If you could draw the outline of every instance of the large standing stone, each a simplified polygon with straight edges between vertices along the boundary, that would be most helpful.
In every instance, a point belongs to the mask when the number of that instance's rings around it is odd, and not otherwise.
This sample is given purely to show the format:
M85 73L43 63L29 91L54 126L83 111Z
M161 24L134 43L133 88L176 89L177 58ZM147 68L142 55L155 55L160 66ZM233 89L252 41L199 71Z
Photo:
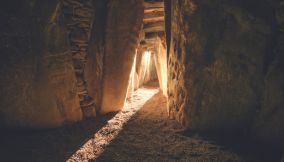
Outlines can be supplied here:
M66 28L59 23L60 12L57 0L43 2L19 1L19 3L7 3L6 10L2 10L1 18L5 23L1 25L1 43L0 47L1 51L1 65L0 94L1 98L0 107L1 125L19 127L47 128L60 126L67 122L79 121L82 117L82 113L79 104L79 99L76 92L76 82L71 54L67 40L68 36Z
M111 112L120 110L123 106L125 101L130 74L132 66L134 59L136 49L138 44L138 40L143 18L143 0L110 0L108 6L108 12L106 34L106 42L104 67L103 88L102 104L100 112L103 113Z
M265 18L252 10L246 8L247 3L235 3L215 1L181 0L183 1L173 1L172 12L172 35L169 62L169 103L170 115L175 118L187 127L203 131L224 132L236 132L243 133L248 131L251 124L260 105L261 93L261 88L263 85L263 63L267 48L270 44L271 30L271 26Z

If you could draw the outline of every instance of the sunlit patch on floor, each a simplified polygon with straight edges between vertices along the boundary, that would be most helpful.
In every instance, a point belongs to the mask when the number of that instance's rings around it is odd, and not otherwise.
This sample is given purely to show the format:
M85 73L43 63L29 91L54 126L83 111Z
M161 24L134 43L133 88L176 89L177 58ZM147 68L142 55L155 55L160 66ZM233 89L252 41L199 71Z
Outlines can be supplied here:
M116 137L123 128L124 124L130 119L134 116L133 115L141 109L145 103L147 101L151 98L157 93L158 93L159 89L158 89L139 88L136 92L135 91L132 97L127 100L125 105L123 109L118 113L110 120L109 120L105 126L101 129L89 140L78 150L66 161L69 162L79 162L77 161L87 162L90 160L94 160L101 155L104 151L104 150L111 141L116 138Z

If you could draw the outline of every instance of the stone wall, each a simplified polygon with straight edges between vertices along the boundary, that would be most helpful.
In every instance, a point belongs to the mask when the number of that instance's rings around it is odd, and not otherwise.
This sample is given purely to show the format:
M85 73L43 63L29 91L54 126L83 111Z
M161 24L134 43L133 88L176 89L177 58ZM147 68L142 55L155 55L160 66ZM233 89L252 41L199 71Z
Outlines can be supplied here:
M68 33L65 25L60 22L60 8L58 0L44 1L27 1L9 1L1 8L1 18L3 21L1 24L1 43L0 47L1 51L1 57L0 72L1 76L0 83L1 88L0 93L1 98L0 107L1 125L12 126L40 128L49 127L55 127L70 122L81 120L82 114L79 103L79 99L77 94L76 79L73 66L72 57L68 40Z
M102 89L103 69L104 65L105 47L106 24L107 12L107 1L105 0L93 0L94 2L93 4L95 9L94 14L94 18L92 26L92 30L90 34L89 46L86 64L84 73L85 77L88 95L93 99L95 106L96 110L100 110L99 109L101 105L102 95Z
M168 94L169 99L168 103L170 116L176 119L188 128L201 131L238 133L244 135L250 134L269 143L274 142L279 144L284 141L283 136L284 131L281 117L283 105L283 69L281 64L283 64L283 25L283 15L278 8L283 8L283 2L277 1L238 1L232 0L228 1L192 0L182 0L178 1L172 1L172 11L171 42L169 59ZM270 139L271 132L273 132L275 139Z
M138 45L139 35L142 27L143 13L143 0L123 0L119 1L115 0L110 0L108 3L108 12L105 45L106 43L105 50L104 66L103 73L104 73L103 80L102 105L100 111L102 113L106 113L115 111L119 111L123 107L127 93L127 90L130 78L131 69L134 61L134 57L136 53L136 49Z
M40 0L13 0L1 7L0 16L3 21L0 26L1 56L0 75L1 98L0 105L0 126L8 126L42 128L57 127L64 124L78 121L85 117L94 117L99 109L103 112L116 111L123 106L127 91L130 73L141 28L143 16L143 0L110 1L100 0L52 0L48 1ZM110 106L106 106L109 101L113 101Z
M280 145L284 146L284 127L282 123L284 123L284 118L283 120L284 112L284 108L283 110L284 104L284 72L284 2L283 0L275 4L274 8L275 8L276 21L277 21L273 50L274 59L272 59L271 64L269 64L267 68L267 72L265 76L265 81L264 92L262 97L261 108L257 117L254 122L253 127L253 134L258 140L263 141L267 143L271 143L275 145Z
M56 127L81 120L84 117L92 117L96 116L96 111L101 104L101 100L104 46L106 14L106 7L107 1L99 0L89 0L85 1L73 0L58 0L46 1L40 0L34 1L30 0L20 1L15 0L8 3L1 11L1 17L4 21L1 25L1 69L1 76L0 83L1 89L0 93L1 97L0 121L2 126L30 127L35 128Z
M96 111L95 106L96 106L93 99L88 93L86 78L86 63L88 59L88 50L90 37L94 18L95 8L91 0L82 1L78 0L61 0L59 4L61 12L60 14L62 23L66 26L68 34L68 40L70 45L70 49L77 83L77 92L80 99L80 104L84 117L89 117L96 116Z
M154 56L155 56L154 60L155 62L156 68L159 84L159 86L165 96L167 96L167 79L168 75L167 70L167 52L165 47L162 43L162 40L159 38L157 38L156 43L156 47L157 51L156 51Z

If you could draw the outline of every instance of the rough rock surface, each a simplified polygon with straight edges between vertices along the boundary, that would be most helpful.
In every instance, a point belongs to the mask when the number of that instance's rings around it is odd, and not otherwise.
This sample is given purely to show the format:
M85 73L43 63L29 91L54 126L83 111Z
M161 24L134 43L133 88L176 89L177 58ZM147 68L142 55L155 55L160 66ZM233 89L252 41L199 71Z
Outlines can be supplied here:
M0 47L1 51L1 63L0 72L1 76L0 83L1 88L0 93L1 98L0 105L0 113L1 125L42 128L45 127L55 127L61 125L66 122L77 121L81 119L82 115L77 94L76 80L72 61L72 57L69 44L67 39L68 35L66 27L60 21L60 9L57 0L50 1L18 1L18 3L8 2L1 8L1 18L3 21L0 26L1 30L1 43Z
M156 53L154 59L157 73L158 77L159 83L160 88L165 96L167 96L167 81L168 77L167 68L167 54L166 49L162 44L162 40L159 38L157 38L156 42L156 49L158 50L154 52Z
M277 6L275 10L276 14L277 26L276 36L277 35L276 43L274 48L274 52L275 58L271 64L268 68L268 71L265 80L265 85L264 89L263 100L261 104L261 110L254 123L253 129L253 135L260 141L267 143L271 143L275 145L280 145L284 146L284 125L283 127L284 119L283 120L284 112L284 74L283 76L284 68L284 8L284 1L280 1L280 5L275 4Z
M283 74L284 68L283 63L279 63L284 61L283 56L281 58L277 58L269 70L267 77L265 81L265 86L262 104L262 108L253 125L253 135L260 141L267 143L271 143L275 145L275 146L280 145L284 146L284 129L283 122L284 109L283 111L284 103L284 78Z
M211 141L202 138L197 135L190 137L183 136L182 134L178 133L182 128L175 120L168 119L166 108L166 97L161 92L157 93L159 89L153 88L147 88L143 87L134 93L133 97L127 100L127 106L112 119L108 123L108 124L99 131L75 153L70 158L67 162L83 161L81 162L94 161L100 162L119 161L145 161L154 162L161 161L165 162L176 161L203 161L218 162L233 161L240 162L245 160L240 155L218 145Z
M170 53L168 66L169 74L168 83L169 108L170 116L176 119L188 128L195 129L200 131L223 132L237 132L241 134L247 134L251 132L253 127L257 127L257 133L252 136L257 136L265 140L269 143L273 141L283 142L283 121L280 117L283 112L283 68L279 65L283 63L283 48L282 27L276 23L275 10L284 2L276 1L236 1L232 0L224 2L218 1L212 1L183 0L179 1L172 1L172 29ZM275 133L275 139L270 138L271 131ZM279 12L278 19L282 22L281 14ZM278 30L275 26L280 26ZM274 53L278 50L278 54Z
M238 161L255 162L280 162L281 154L276 153L272 150L262 147L248 147L248 141L236 141L229 138L230 145L202 135L194 131L189 134L185 134L181 125L177 121L168 119L166 108L166 100L165 96L158 92L158 85L151 89L147 84L147 88L142 88L136 91L132 97L127 100L127 104L122 111L85 120L72 125L68 125L60 128L47 130L35 131L17 132L2 131L0 135L0 144L1 161L16 162L20 161L29 162L57 162L68 161L83 162L102 161L106 162L119 161L127 161L131 162L138 161L164 162L168 161L187 162L234 162Z
M123 106L126 98L128 85L130 77L130 74L134 60L134 57L136 53L136 49L138 45L139 34L142 26L143 14L143 0L126 0L120 1L114 0L110 0L108 4L108 12L106 32L104 68L103 73L104 73L103 80L102 104L100 110L101 113L106 113L115 111L119 111Z
M84 117L89 117L96 116L96 112L95 105L93 98L88 95L87 86L85 76L85 67L87 59L89 42L91 31L91 26L93 21L94 15L94 7L91 0L82 1L78 0L61 0L60 7L62 12L61 16L63 24L67 26L68 38L72 55L73 66L74 66L77 83L77 92L79 96L80 100L80 104Z
M90 39L87 59L85 67L85 71L84 71L87 88L88 95L92 97L94 101L96 109L99 110L100 104L101 106L102 92L102 83L104 62L105 48L105 30L106 26L107 8L107 1L103 0L94 0L94 8L95 10L94 17Z

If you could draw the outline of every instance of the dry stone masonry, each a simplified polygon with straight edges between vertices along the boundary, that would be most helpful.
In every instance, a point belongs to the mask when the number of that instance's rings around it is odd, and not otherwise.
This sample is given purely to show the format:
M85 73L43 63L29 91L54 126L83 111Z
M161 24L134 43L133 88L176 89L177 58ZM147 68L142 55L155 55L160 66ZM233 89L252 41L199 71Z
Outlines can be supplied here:
M248 1L242 0L219 1L182 0L180 1L172 1L171 5L172 13L171 17L172 21L171 30L171 38L171 42L168 66L169 68L168 101L170 116L176 119L185 126L190 129L214 133L229 134L233 132L239 135L251 136L259 141L276 146L283 146L284 136L283 105L283 80L283 1L275 0Z
M71 47L72 57L74 67L75 71L75 75L77 80L77 92L79 96L80 100L80 105L82 109L84 116L89 117L96 116L96 106L92 97L89 96L88 93L84 74L85 66L87 60L88 48L88 44L90 37L91 30L91 26L93 21L94 13L94 7L91 0L87 0L83 1L79 0L62 0L61 3L62 15L65 22L69 30L69 39Z
M168 97L168 112L170 117L177 120L188 129L204 132L240 135L244 135L273 146L284 146L284 107L284 0L136 0L14 0L5 2L0 11L0 52L0 126L6 127L37 128L52 128L79 121L86 117L96 117L96 111L102 114L121 110L124 105L126 97L130 97L132 92L148 80L158 79L164 95ZM143 67L145 63L145 51L150 51L152 62L150 68L151 74L145 79L146 71Z

